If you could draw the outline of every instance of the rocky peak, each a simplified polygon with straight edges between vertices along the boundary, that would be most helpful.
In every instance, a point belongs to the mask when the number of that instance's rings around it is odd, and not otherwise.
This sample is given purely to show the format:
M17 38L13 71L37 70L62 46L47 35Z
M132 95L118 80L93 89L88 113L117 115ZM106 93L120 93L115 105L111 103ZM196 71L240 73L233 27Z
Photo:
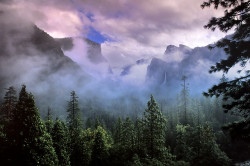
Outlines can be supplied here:
M179 48L173 45L168 45L165 51L165 54L173 52L177 50Z
M181 44L180 43L179 47L172 45L168 45L166 49L164 54L167 55L165 54L177 53L181 52L184 53L188 53L193 50L189 47L185 45Z

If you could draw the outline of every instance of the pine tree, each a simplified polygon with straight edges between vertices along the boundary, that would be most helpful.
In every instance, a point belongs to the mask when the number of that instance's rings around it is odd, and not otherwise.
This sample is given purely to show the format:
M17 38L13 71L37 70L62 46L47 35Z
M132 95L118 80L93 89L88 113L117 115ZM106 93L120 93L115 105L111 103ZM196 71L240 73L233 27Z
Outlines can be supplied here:
M26 87L24 84L19 95L19 99L15 110L13 114L13 118L12 135L12 139L11 141L14 147L15 151L12 161L15 162L12 164L23 165L57 165L58 160L54 149L52 144L52 140L50 135L46 131L45 126L40 117L38 110L35 105L34 99L32 94L28 94L26 91Z
M6 118L6 120L11 120L13 117L13 113L17 102L16 91L14 87L12 86L8 88L6 93L5 92L4 100L3 104L2 104L0 116L1 119Z
M52 134L53 124L53 119L51 113L51 109L52 108L48 107L47 118L46 116L45 124L47 131L49 134Z
M183 160L190 163L190 165L198 166L201 165L209 165L222 166L226 166L230 164L230 161L226 154L220 150L218 145L216 142L214 134L211 129L208 125L202 126L191 127L189 126L178 125L176 126L177 134L177 145L175 148L175 153L178 161L179 160Z
M245 68L249 66L250 52L250 41L249 37L250 31L250 14L249 12L250 8L250 4L249 0L208 0L201 5L202 8L213 6L216 9L221 6L224 10L224 16L218 18L214 17L211 18L208 23L205 27L214 31L217 27L221 32L227 32L233 28L234 28L235 32L231 37L227 37L219 41L213 46L209 47L212 49L216 47L223 48L228 57L222 60L215 65L210 68L210 73L222 71L225 75L234 66L238 64L243 68L238 71L241 75L231 80L225 80L214 86L208 90L209 91L203 94L206 96L222 96L224 101L228 101L223 106L225 112L230 112L234 114L240 115L246 119L239 123L246 125L243 128L249 128L250 116L250 78L250 70ZM242 133L238 132L238 138L242 139L250 139L249 135L245 135L245 129ZM230 128L233 132L235 126L232 123Z
M133 150L134 146L135 137L134 136L134 125L132 121L131 121L129 117L128 116L122 126L121 139L121 144L125 149L129 150Z
M176 129L177 136L176 137L176 146L174 150L177 160L181 160L188 161L192 160L193 155L191 149L191 148L188 144L188 138L189 132L187 130L191 127L188 125L181 125L177 124Z
M165 150L166 152L165 141L165 125L166 121L164 117L161 112L160 113L159 107L154 99L154 98L151 94L151 97L147 104L148 108L145 110L143 120L144 129L143 133L144 135L144 139L146 147L147 152L151 159L155 158L161 160L162 160Z
M183 83L183 91L182 89L181 94L183 102L183 109L184 113L182 117L182 124L187 125L188 123L187 107L188 93L189 93L188 88L186 84L186 81L187 77L185 76L182 77Z
M86 162L85 156L88 152L87 147L84 142L83 135L83 129L80 111L80 109L78 105L78 98L75 92L76 91L72 91L70 101L68 102L68 106L67 110L68 114L67 118L67 122L69 133L70 140L69 143L70 149L69 147L70 158L70 162L72 166L85 165L87 165Z
M115 126L114 139L114 143L116 144L120 144L122 141L122 130L123 122L121 118L119 117L117 121L116 122Z
M68 105L67 112L68 112L67 121L70 134L73 136L72 134L74 134L74 131L79 130L83 129L82 128L82 124L80 112L80 109L78 105L78 97L75 92L76 91L72 91L71 93L71 97L69 103L68 101Z
M16 92L15 88L12 86L8 88L5 94L3 104L1 105L0 112L0 154L0 160L1 160L3 164L9 165L9 163L10 157L13 151L11 148L11 144L9 140L10 140L11 135L10 130L13 117L13 115L16 105L17 101Z
M52 137L53 141L53 146L58 157L58 164L61 166L70 166L70 161L68 149L68 143L69 139L67 133L67 129L65 125L61 121L57 119L55 122L51 132Z
M83 149L83 158L84 162L83 166L84 165L88 166L90 164L91 160L91 156L93 143L95 135L94 131L90 131L92 130L89 128L88 129L83 131L82 135L82 139L81 140L84 148Z
M109 139L106 131L100 126L98 126L95 132L94 144L93 145L91 159L91 165L94 166L98 166L107 165L107 160L109 155L108 150L110 146L109 144L108 146L108 139Z
M94 129L94 120L93 119L89 117L90 118L87 118L85 125L86 129L91 128L89 129Z
M100 122L99 118L96 118L95 121L95 129L99 128L98 127L98 126L102 126L101 122Z
M199 128L195 130L194 136L193 134L192 138L196 138L197 142L198 141L201 141L200 144L195 143L194 142L193 147L198 150L199 147L199 153L196 153L196 161L193 163L198 163L195 165L212 165L217 166L215 165L221 166L219 165L225 166L230 165L230 160L225 153L221 151L217 143L216 142L216 138L211 128L207 125L201 127L197 127ZM199 135L200 133L200 139L197 139L197 138Z
M145 153L143 152L144 148L143 135L143 129L144 131L143 126L144 128L142 120L138 119L136 119L135 126L135 148L138 155L141 156Z

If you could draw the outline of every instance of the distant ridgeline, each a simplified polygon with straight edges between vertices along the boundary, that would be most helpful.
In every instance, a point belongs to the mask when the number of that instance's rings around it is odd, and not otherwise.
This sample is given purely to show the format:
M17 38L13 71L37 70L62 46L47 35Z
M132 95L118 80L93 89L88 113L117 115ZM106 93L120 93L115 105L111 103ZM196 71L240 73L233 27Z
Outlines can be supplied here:
M6 23L0 23L1 28L0 37L0 91L2 96L5 88L12 86L18 87L25 83L35 95L37 99L39 107L43 107L45 111L48 105L60 104L64 99L65 94L69 93L73 89L79 91L81 96L83 96L87 99L109 104L107 107L111 107L110 101L118 98L121 99L127 97L130 101L134 102L136 97L141 102L145 102L145 94L153 93L158 98L170 97L175 98L175 95L181 91L181 78L185 75L187 78L187 84L190 89L190 94L200 94L221 78L208 74L209 67L213 64L226 56L222 49L217 49L209 50L208 46L204 47L197 47L193 49L183 45L177 47L172 45L168 46L165 52L162 56L146 59L139 59L134 63L124 67L119 76L115 76L108 62L102 54L101 45L85 38L73 37L59 39L55 39L33 24L25 23L17 29L15 23L10 22ZM119 79L132 74L133 68L147 65L147 69L145 77L145 83L140 87L144 87L143 91L139 91L137 86L126 85Z

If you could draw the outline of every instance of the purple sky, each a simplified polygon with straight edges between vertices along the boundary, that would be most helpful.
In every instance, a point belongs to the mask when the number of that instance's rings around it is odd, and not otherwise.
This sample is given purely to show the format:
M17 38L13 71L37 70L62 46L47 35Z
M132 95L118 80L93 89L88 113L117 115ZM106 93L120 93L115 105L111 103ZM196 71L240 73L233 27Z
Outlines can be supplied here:
M212 32L203 27L212 16L218 16L222 14L222 10L206 9L202 10L200 6L204 0L4 0L0 5L0 9L5 9L13 11L35 23L41 28L54 37L60 37L79 36L88 37L93 40L102 43L102 48L103 54L109 61L113 67L128 64L142 58L147 58L164 53L166 46L171 44L176 45L183 44L190 47L203 46L216 41L226 35L218 31Z

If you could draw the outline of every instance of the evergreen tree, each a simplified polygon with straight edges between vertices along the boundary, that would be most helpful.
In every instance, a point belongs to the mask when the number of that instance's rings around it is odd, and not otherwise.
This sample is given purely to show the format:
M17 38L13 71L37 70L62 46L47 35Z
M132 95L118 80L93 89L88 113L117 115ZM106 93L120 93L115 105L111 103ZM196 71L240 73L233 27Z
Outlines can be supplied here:
M230 112L234 114L238 114L242 115L245 119L242 123L247 128L249 128L250 110L250 78L250 71L245 69L249 65L250 51L250 41L249 37L250 31L250 12L249 14L250 6L250 2L247 0L209 0L201 5L202 8L213 6L216 9L221 6L224 10L224 16L216 18L216 17L211 18L207 25L204 27L214 31L217 27L221 32L226 32L235 27L235 32L231 37L227 37L217 42L215 45L210 47L212 50L214 47L223 48L225 52L228 56L227 59L223 59L210 69L210 73L222 71L225 75L234 66L238 64L243 68L237 72L242 74L235 79L229 80L225 80L221 82L217 85L215 85L204 94L206 96L222 96L224 101L227 101L223 106L225 112ZM244 136L245 132L241 133L238 133L238 138L245 138L250 136L245 134ZM234 127L233 123L230 128Z
M143 124L142 120L138 119L136 119L135 126L135 147L136 153L140 156L142 156L144 154L143 149L144 151L143 132Z
M189 132L186 130L190 128L190 126L189 125L185 126L186 125L181 125L177 124L176 129L177 136L176 137L176 146L174 150L176 157L177 160L183 160L188 162L193 159L192 158L193 156L191 148L188 144L188 138Z
M154 158L161 160L164 158L164 152L166 151L165 142L165 125L166 121L164 117L160 111L158 106L152 95L151 96L151 97L147 104L147 108L144 113L143 121L144 129L144 138L146 149L147 152L151 159Z
M68 114L67 118L67 122L69 130L71 136L72 136L74 135L71 135L75 133L75 131L74 133L75 130L77 135L77 131L81 130L82 128L82 124L80 112L80 109L78 105L78 97L75 92L76 91L72 91L71 93L71 97L69 103L68 101L68 106L67 110Z
M17 102L16 91L14 87L12 86L8 88L6 93L5 92L4 101L0 110L1 110L0 117L1 119L6 118L6 120L11 120L13 117L13 113Z
M126 149L131 150L133 150L134 146L135 137L134 136L135 132L134 134L134 125L132 121L131 121L129 117L128 116L122 126L121 141L122 146Z
M0 112L0 154L0 160L7 165L9 165L9 163L10 157L13 151L11 148L10 139L11 134L10 131L13 115L16 105L17 101L16 92L15 88L12 86L8 88L5 94L3 104L1 105Z
M19 95L19 99L15 110L13 113L12 132L11 139L12 137L11 143L13 144L15 153L14 152L12 160L14 165L57 165L58 160L54 149L52 144L52 140L50 135L46 131L45 125L43 123L40 117L38 110L35 105L34 99L32 94L28 94L26 91L26 87L24 84Z
M67 122L69 133L70 140L69 144L70 148L69 150L70 154L70 162L72 166L85 165L84 152L85 154L85 145L83 141L83 131L81 118L80 113L80 109L78 105L78 98L75 92L76 91L72 91L70 101L68 102L68 106L67 110L68 114L67 118Z
M95 132L95 136L92 150L91 161L91 165L94 166L98 166L107 165L107 161L109 154L108 152L110 145L108 145L108 139L109 139L106 131L100 126L98 126Z
M121 118L119 117L117 121L116 120L114 135L114 143L116 144L120 144L122 141L122 130L123 122Z
M215 137L211 129L208 125L202 126L191 127L189 126L177 125L176 129L177 131L177 145L175 148L175 153L178 161L179 160L183 160L190 163L192 165L196 166L204 165L208 165L223 166L230 165L230 161L226 154L220 150L218 145L216 142Z
M51 132L52 137L53 141L53 145L55 149L56 153L58 157L58 164L61 166L70 166L70 161L68 149L68 143L69 139L67 133L67 129L65 125L61 121L57 119L55 122Z
M85 125L86 129L91 128L89 129L94 129L94 120L93 119L89 117L90 118L87 118Z
M82 141L84 148L83 150L85 151L83 153L84 165L89 165L91 161L91 156L93 143L94 141L95 133L92 131L91 130L89 127L88 129L83 131Z
M181 116L181 120L182 124L187 125L188 123L188 117L187 113L188 115L187 110L188 98L189 92L187 84L186 86L186 81L187 77L185 76L182 77L183 82L182 87L183 85L183 88L181 92L182 99L183 103L182 105L183 109L183 115Z
M198 138L195 140L200 141L202 141L198 144L196 143L192 144L195 146L193 146L196 150L196 151L200 153L196 153L196 160L194 165L208 165L221 166L225 166L230 165L230 160L225 153L221 151L217 143L216 142L216 138L211 128L207 125L206 125L202 127L197 126L199 127L195 130L194 136L193 134L192 138ZM200 140L199 138L200 136Z
M101 122L100 122L99 118L96 118L95 121L95 129L99 128L98 127L98 126L102 126Z
M175 112L171 112L170 114L169 112L169 118L167 119L166 134L166 144L167 142L166 146L171 146L169 147L174 148L176 144L176 132L175 128L177 124L177 118L176 120L177 116L173 114L175 114Z
M45 124L47 131L49 134L52 134L53 124L53 119L51 114L51 110L49 106L48 108L47 117L46 116Z

